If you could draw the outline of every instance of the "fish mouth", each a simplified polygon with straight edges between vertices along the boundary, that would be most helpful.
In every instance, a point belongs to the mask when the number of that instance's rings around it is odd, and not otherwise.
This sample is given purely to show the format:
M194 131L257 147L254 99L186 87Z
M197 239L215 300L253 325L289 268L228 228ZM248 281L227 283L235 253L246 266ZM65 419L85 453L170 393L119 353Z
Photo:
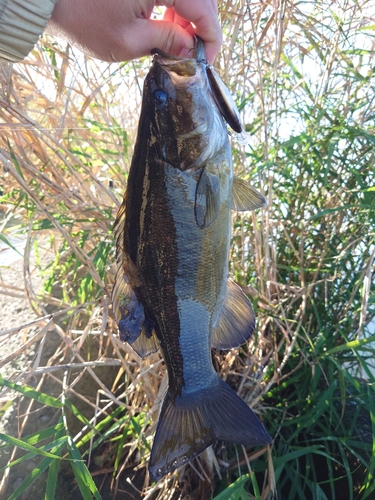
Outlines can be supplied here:
M206 58L204 42L197 34L194 38L194 46L188 52L189 57L180 57L169 54L157 48L151 49L151 55L153 55L153 62L158 63L168 71L173 72L176 76L183 77L192 77L196 75L198 67L207 66L208 62ZM206 78L205 74L203 78Z
M154 49L150 52L154 55L154 62L158 62L169 71L174 72L176 76L185 77L191 77L195 75L199 66L204 67L204 76L208 81L209 90L221 114L230 127L237 133L242 133L242 126L237 107L231 95L214 68L210 65L205 57L204 41L197 36L195 38L195 46L188 52L195 57L185 58L171 55L164 52L159 49Z
M164 68L169 72L172 72L176 75L182 77L191 77L196 75L197 69L197 60L192 58L180 58L176 56L172 56L165 53L158 50L159 49L154 49L155 51L159 51L154 53L153 62L158 64Z

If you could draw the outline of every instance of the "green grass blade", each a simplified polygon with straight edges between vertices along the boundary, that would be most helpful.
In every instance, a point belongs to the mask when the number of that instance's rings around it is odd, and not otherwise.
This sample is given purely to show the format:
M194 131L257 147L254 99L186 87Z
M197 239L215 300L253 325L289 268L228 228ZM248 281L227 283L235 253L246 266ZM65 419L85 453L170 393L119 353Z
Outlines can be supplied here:
M70 438L68 441L68 448L69 456L72 460L71 465L79 488L84 500L91 500L93 495L96 500L101 500L101 496L81 455L78 449L74 443Z
M367 473L361 489L361 493L363 493L363 500L370 497L375 490L375 427L375 411L374 394L372 390L368 386L367 390L368 398L367 398L371 420L372 430L372 439L373 437L371 458L368 467Z
M216 496L215 496L213 500L241 500L242 496L245 492L245 487L248 482L250 478L250 474L245 474L237 479L237 480L230 485L223 491Z
M54 459L58 458L57 456L51 453L46 452L39 448L32 446L20 439L4 434L0 433L0 440L2 440L8 443L9 445L16 446L22 449L32 452L36 455L41 455L45 457L53 458Z
M25 462L29 460L38 455L42 455L44 453L38 453L30 452L13 461L9 464L0 469L0 473L4 471L4 470L8 468L13 467L23 462ZM56 439L50 443L39 448L38 449L39 451L44 452L50 449L53 453L53 448L61 445L65 445L65 444L67 440L67 436L63 436L61 437Z
M29 398L33 399L41 403L52 407L59 408L63 407L63 403L57 399L47 394L36 391L35 389L31 387L18 384L2 378L0 374L0 387L5 386L18 392Z

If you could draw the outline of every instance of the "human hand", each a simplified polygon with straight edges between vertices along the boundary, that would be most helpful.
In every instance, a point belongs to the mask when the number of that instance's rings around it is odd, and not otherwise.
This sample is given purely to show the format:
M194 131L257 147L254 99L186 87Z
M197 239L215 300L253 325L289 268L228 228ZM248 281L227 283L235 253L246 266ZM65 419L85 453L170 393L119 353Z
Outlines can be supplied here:
M77 47L87 54L106 61L117 62L138 58L149 54L154 47L175 55L187 57L188 50L194 46L193 35L198 35L204 40L208 61L212 62L220 47L222 40L222 35L217 16L217 0L61 0L57 0L52 16L46 28L47 33L66 39L70 44ZM153 9L157 5L167 6L163 20L156 20L150 19Z

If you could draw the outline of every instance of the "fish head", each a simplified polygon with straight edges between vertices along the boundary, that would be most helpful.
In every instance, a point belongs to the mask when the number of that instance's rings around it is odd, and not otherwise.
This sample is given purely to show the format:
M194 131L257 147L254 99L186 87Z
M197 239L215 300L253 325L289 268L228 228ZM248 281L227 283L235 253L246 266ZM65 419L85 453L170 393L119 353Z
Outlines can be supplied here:
M184 171L190 169L194 170L202 167L209 157L213 156L229 140L225 125L209 89L205 63L195 58L177 58L164 54L155 54L152 66L146 78L145 85L145 99L150 110L151 124L151 137L157 146L161 159L174 167Z

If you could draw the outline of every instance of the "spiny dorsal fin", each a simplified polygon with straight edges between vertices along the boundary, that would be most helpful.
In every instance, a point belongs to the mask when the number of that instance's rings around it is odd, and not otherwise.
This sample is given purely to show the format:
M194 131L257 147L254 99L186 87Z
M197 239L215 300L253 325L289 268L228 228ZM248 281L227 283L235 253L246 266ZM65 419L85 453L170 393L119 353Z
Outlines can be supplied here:
M227 293L218 317L213 326L212 347L221 350L226 350L240 346L249 340L255 328L255 315L250 301L239 286L232 280L228 278L227 289Z
M245 181L234 176L233 182L232 195L233 193L232 202L232 209L236 211L251 211L267 205L267 201L265 197L259 192Z
M124 249L123 250L124 234L125 214L126 196L126 192L122 203L117 213L115 221L113 226L113 230L115 238L116 250L116 256L117 262L119 265L119 260L122 261L122 256Z
M220 203L220 180L218 175L214 175L203 170L197 185L195 201L195 215L197 224L201 228L208 228L214 221L218 214Z

